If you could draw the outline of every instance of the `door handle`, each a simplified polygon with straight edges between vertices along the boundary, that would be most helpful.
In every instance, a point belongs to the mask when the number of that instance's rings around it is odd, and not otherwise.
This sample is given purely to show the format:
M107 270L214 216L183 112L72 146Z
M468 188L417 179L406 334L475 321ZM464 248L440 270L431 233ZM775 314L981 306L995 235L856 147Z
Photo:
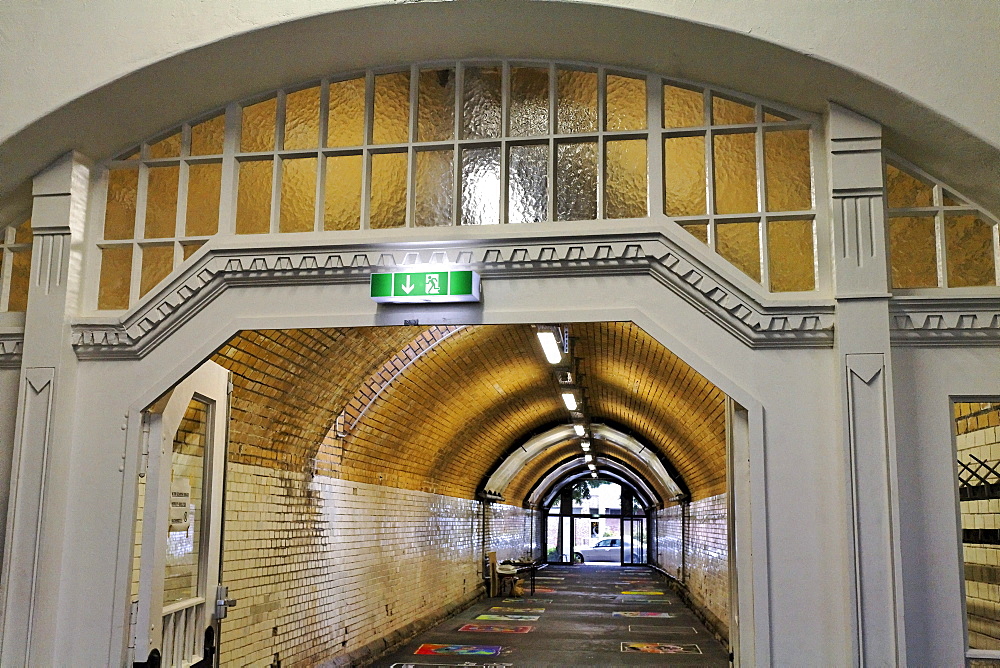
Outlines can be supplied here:
M219 585L217 591L215 613L215 619L225 619L228 613L228 608L235 607L237 604L237 599L232 598L228 598L228 587Z

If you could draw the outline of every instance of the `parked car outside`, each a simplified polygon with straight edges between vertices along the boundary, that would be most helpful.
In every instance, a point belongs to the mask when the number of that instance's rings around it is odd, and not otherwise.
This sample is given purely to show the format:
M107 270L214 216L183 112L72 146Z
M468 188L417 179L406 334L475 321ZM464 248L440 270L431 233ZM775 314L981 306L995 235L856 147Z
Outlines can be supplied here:
M582 562L595 561L608 561L617 562L621 561L623 541L621 538L603 538L595 542L590 548L582 548L576 551L582 558ZM623 546L627 554L630 549L630 543L626 541Z

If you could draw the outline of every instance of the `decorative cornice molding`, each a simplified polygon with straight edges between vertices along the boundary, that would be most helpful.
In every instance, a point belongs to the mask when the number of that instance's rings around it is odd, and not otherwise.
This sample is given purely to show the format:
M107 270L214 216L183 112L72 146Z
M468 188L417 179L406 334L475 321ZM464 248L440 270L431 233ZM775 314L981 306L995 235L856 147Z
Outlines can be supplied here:
M0 368L20 368L22 362L23 340L23 332L4 332L0 334Z
M916 298L896 298L889 303L891 344L900 346L913 345L917 346L934 345L987 346L1000 347L1000 296L986 297Z
M795 305L764 303L726 278L660 231L647 229L637 232L578 234L539 234L429 242L387 242L368 244L336 244L248 246L242 245L209 247L201 257L137 305L119 321L83 320L73 324L73 344L80 359L140 358L228 288L304 284L367 284L372 271L430 263L446 263L473 268L486 279L510 279L564 276L603 276L648 274L706 314L750 347L833 346L833 304Z

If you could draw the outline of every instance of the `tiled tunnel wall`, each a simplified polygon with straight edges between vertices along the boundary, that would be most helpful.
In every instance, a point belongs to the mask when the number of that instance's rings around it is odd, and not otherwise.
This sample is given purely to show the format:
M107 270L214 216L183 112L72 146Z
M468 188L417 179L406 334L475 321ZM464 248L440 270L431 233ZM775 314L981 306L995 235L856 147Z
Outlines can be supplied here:
M693 601L711 616L713 624L723 633L727 632L729 620L729 571L727 501L725 493L688 503L686 513L681 505L670 506L655 513L656 539L654 555L657 565L685 584ZM682 528L682 522L686 522L686 532Z
M1000 403L963 402L954 404L957 454L960 481L964 477L970 484L960 486L960 501L969 646L974 649L1000 650L1000 497L1000 479L989 468L1000 471Z

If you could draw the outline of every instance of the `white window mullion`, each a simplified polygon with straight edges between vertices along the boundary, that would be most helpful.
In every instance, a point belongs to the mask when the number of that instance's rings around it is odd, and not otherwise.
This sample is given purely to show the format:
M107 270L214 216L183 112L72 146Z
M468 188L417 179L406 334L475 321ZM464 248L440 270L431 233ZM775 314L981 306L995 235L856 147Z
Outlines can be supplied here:
M363 141L364 147L362 153L362 187L360 213L360 229L370 229L370 223L369 219L372 171L371 167L372 155L370 148L372 137L374 121L374 71L368 70L365 74L365 103L364 108Z
M647 216L652 217L658 217L664 213L663 147L664 137L661 127L663 115L662 110L662 95L663 83L659 77L650 75L646 77L647 99Z
M221 191L218 235L223 236L231 236L235 234L235 224L238 195L239 166L235 157L238 151L241 132L242 110L239 104L234 103L227 106L225 113L225 123L221 183Z

